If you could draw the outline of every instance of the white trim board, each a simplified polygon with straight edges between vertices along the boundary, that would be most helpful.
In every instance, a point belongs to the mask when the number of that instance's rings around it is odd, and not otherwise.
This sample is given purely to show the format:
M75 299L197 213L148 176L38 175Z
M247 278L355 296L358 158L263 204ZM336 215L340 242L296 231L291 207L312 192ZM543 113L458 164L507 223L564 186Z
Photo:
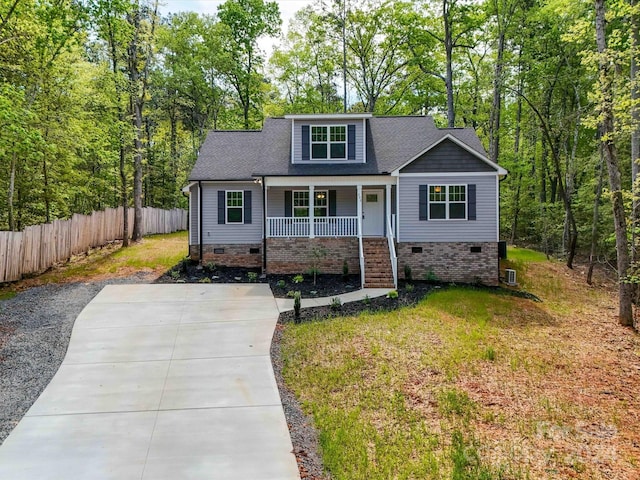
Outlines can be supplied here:
M350 186L363 185L367 186L386 185L393 185L397 184L397 178L385 175L381 176L378 175L374 176L306 176L298 177L294 176L276 177L271 177L265 176L265 186L283 186L287 187L304 186Z

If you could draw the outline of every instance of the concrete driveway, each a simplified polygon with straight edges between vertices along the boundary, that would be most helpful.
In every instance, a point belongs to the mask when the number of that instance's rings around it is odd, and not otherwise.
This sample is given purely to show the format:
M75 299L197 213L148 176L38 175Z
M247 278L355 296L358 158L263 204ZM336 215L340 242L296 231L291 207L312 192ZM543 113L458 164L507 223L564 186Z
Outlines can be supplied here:
M299 480L299 475L269 356L270 343L278 314L276 303L267 284L184 285L126 285L105 287L83 311L76 321L67 354L62 365L48 386L0 448L0 479L23 480L115 479L191 480L206 479Z

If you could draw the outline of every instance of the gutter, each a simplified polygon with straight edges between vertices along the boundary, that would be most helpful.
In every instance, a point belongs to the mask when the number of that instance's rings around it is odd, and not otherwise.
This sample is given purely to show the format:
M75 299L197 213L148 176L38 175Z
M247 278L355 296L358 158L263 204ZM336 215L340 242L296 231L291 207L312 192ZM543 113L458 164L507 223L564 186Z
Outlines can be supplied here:
M265 176L261 176L262 189L263 199L263 273L267 272L266 271L267 259L267 240L266 236L267 226L267 212L266 193Z
M203 218L202 197L203 199L202 190L202 182L198 180L198 201L199 229L198 227L199 233L199 256L200 264L204 263L203 262L203 231L202 224Z

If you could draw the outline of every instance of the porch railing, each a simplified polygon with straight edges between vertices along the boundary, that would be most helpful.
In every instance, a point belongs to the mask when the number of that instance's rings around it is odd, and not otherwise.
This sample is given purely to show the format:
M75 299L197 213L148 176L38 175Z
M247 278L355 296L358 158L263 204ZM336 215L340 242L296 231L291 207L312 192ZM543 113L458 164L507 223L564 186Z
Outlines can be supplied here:
M313 224L313 234L317 237L357 237L357 217L315 217ZM309 237L311 234L310 219L303 217L267 217L267 237Z

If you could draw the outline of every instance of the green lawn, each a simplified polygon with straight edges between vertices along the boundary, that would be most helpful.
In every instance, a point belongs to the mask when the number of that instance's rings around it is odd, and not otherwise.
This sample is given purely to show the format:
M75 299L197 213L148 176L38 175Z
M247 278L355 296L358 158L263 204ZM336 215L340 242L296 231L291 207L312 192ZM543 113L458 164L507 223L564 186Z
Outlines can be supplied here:
M616 442L639 427L636 419L630 426L621 421L629 404L606 396L595 400L575 394L599 382L611 382L609 363L634 362L634 357L614 359L593 331L603 328L598 324L576 327L595 318L614 304L608 292L599 292L582 285L560 263L549 261L534 252L518 249L516 262L527 267L523 278L537 295L547 294L544 303L474 289L452 288L431 294L417 306L388 313L369 314L299 325L286 325L282 346L285 380L314 419L318 429L324 462L335 480L422 479L608 478L601 471L633 469L633 459L622 454L623 446L614 459L586 455L582 425L616 426ZM612 325L606 325L626 340L634 339L639 350L637 337ZM608 447L613 441L589 437L590 446ZM584 362L596 363L597 369L590 371Z

